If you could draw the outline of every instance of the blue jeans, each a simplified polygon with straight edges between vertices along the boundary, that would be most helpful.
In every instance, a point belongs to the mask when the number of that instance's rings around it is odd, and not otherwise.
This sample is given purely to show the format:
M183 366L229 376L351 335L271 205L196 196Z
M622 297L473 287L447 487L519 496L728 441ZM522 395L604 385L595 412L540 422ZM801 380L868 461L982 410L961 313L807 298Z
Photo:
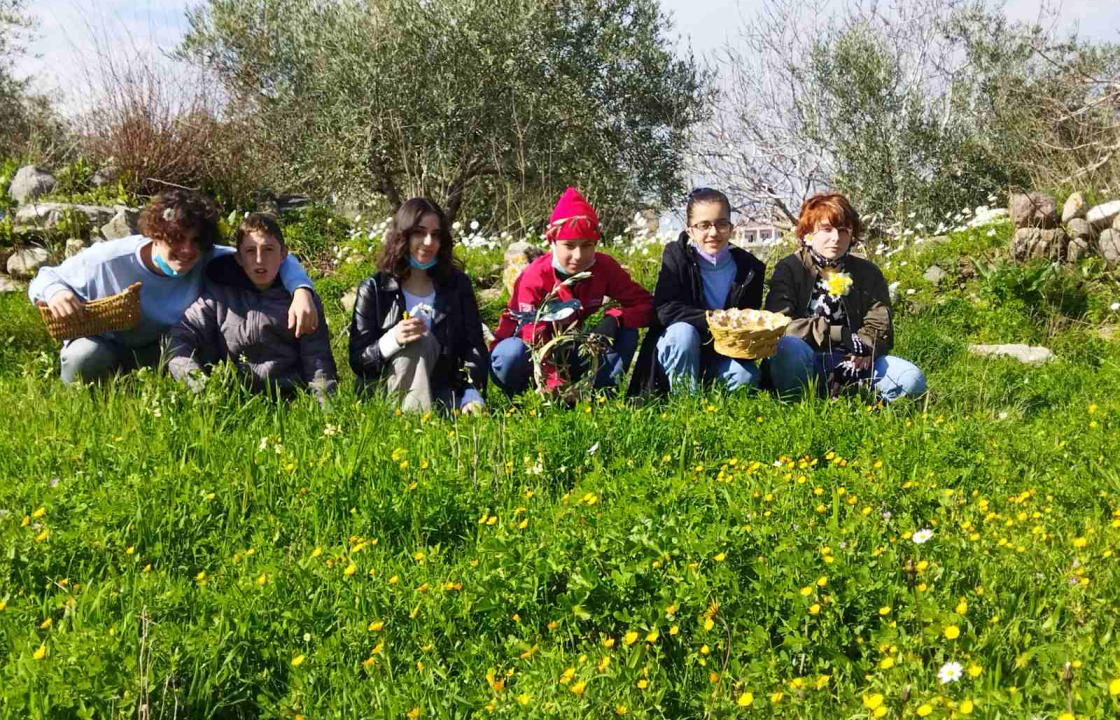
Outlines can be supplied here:
M776 354L768 360L772 385L782 397L798 396L812 381L821 389L826 385L828 374L846 357L841 353L817 352L804 341L796 337L787 335L780 339ZM926 391L926 378L919 368L908 361L893 355L881 355L874 358L871 376L871 383L880 398L889 403L903 396L918 396Z
M159 342L135 348L131 348L113 340L100 336L91 336L65 341L60 352L61 378L64 384L70 384L77 380L84 382L91 382L103 380L119 371L129 371L145 366L155 366L160 362L161 350Z
M710 350L705 353L699 331L689 323L677 322L670 325L657 341L657 360L667 375L673 392L695 392L698 382L720 380L730 392L745 388L758 388L760 377L760 372L755 362L727 357Z
M500 341L491 352L491 366L492 376L496 384L510 397L521 393L528 389L532 376L531 350L520 338L511 337ZM616 387L618 379L628 368L638 344L638 329L619 328L612 349L602 355L593 386L597 389ZM579 368L580 364L574 356L571 360L572 365Z

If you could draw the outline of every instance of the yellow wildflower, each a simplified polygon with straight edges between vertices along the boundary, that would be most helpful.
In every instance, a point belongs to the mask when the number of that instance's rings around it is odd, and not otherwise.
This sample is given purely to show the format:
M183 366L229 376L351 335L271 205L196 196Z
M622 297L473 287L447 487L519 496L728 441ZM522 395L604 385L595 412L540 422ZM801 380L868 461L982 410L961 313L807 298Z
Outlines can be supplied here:
M964 699L960 704L958 708L959 712L963 715L969 715L973 712L974 706L973 701L969 699Z
M749 691L740 694L736 704L740 707L749 707L753 704L754 698L753 693Z
M300 654L296 656L291 660L291 665L294 667L298 667L304 662L305 658L304 654Z
M944 628L944 637L950 640L953 640L959 637L960 633L959 628L955 625L949 625Z
M33 652L33 659L40 660L44 658L46 654L46 649L45 644L41 644L39 648Z

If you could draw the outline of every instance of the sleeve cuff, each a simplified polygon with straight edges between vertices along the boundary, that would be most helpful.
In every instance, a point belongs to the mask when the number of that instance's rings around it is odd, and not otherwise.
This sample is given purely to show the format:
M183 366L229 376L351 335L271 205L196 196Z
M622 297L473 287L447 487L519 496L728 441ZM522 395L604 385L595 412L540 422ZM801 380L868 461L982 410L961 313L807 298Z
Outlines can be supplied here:
M39 295L38 299L44 302L49 302L57 293L64 291L74 292L66 283L57 282L49 285L44 288Z
M378 348L383 358L388 359L397 353L401 347L397 341L391 329L384 333L378 342Z
M459 406L460 410L469 404L474 403L485 404L479 392L474 387L469 387L464 390Z

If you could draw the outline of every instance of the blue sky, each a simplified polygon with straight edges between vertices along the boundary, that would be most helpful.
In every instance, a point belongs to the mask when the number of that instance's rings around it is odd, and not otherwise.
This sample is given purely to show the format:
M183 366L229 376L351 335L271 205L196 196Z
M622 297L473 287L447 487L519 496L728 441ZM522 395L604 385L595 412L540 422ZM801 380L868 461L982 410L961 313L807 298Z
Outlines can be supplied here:
M32 0L31 14L40 22L38 39L31 46L32 55L19 63L18 72L33 77L37 89L65 95L64 105L71 108L80 107L85 86L84 74L95 58L95 39L110 39L113 46L145 52L173 49L185 30L185 10L199 0ZM742 21L761 4L761 0L662 0L663 6L672 13L681 44L702 55L728 41ZM1113 0L1065 0L1060 3L1048 0L1047 7L1056 8L1061 26L1068 29L1076 26L1082 35L1099 40L1120 41L1120 3ZM1007 0L1005 7L1009 17L1022 20L1036 20L1043 0Z

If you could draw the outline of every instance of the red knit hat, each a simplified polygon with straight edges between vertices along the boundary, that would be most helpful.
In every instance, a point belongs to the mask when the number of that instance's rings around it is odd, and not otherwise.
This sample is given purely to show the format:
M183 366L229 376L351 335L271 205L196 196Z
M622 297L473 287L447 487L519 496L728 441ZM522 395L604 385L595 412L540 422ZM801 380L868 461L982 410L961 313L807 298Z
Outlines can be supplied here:
M594 209L574 187L568 187L558 201L551 215L545 235L549 241L576 239L600 239L599 220Z

